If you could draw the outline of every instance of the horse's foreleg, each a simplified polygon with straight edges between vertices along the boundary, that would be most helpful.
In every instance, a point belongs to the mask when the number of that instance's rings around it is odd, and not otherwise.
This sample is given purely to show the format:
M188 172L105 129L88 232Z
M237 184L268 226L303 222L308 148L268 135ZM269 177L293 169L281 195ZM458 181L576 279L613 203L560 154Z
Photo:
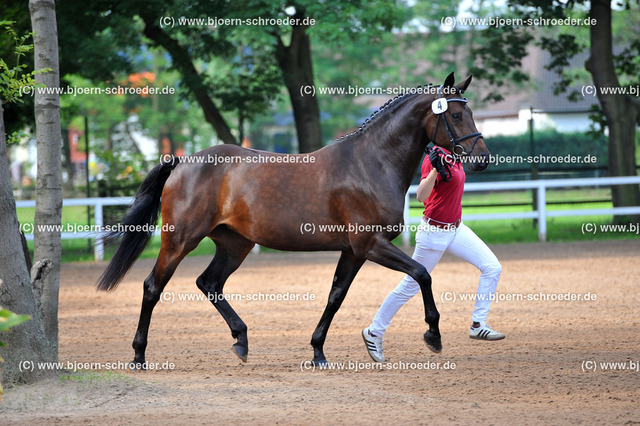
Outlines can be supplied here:
M401 250L386 239L380 237L376 241L371 249L366 255L367 259L391 269L406 273L417 281L422 291L425 313L425 321L429 325L429 329L424 335L424 339L429 349L437 353L442 350L441 336L439 330L439 313L436 307L432 291L432 280L430 275L424 266L407 255Z
M329 295L328 302L321 318L312 336L311 343L314 349L314 356L313 361L316 365L327 363L323 350L323 347L329 327L335 314L340 307L354 278L365 261L365 259L356 257L352 252L342 252L335 273L331 290Z
M248 350L247 327L225 298L223 292L224 285L228 277L239 267L255 244L237 235L236 244L223 244L216 240L216 253L213 260L204 272L198 278L196 282L198 287L214 305L229 326L232 335L237 341L233 346L234 353L243 361L247 361Z

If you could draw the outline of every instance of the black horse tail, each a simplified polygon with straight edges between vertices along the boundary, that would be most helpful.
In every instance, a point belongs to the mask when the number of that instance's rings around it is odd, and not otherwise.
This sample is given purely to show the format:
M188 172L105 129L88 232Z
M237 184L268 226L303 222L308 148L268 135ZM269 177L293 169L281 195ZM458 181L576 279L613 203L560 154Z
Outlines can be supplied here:
M124 231L113 231L106 236L105 241L112 242L122 240L109 264L99 279L97 285L97 290L109 291L114 290L149 243L153 234L153 229L157 223L163 188L171 172L175 166L173 163L163 163L153 168L141 185L129 210L122 220ZM132 231L131 227L147 225L147 231Z

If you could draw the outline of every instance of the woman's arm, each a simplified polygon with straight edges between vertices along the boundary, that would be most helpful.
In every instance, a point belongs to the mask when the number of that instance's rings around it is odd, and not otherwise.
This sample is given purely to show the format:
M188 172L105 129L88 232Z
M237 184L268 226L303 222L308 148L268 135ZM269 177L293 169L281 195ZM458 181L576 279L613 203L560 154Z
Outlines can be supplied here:
M434 167L429 173L426 178L422 179L418 187L416 192L417 200L422 203L426 201L434 187L438 172Z

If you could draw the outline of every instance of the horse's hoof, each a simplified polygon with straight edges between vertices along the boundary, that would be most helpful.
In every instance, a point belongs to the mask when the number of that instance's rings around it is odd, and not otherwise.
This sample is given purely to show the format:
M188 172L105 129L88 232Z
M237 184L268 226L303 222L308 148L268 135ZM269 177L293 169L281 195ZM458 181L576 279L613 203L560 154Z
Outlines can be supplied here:
M238 343L236 343L232 346L232 350L243 362L247 362L248 350L248 348L242 346Z
M441 337L436 335L429 330L424 333L424 340L428 348L432 351L439 354L442 350L442 346Z
M318 360L315 359L311 361L314 366L317 367L327 367L329 364L327 360L326 359L322 359Z
M145 371L146 369L145 364L147 363L145 362L138 362L134 360L135 361L130 362L129 364L129 368L133 371L135 372L140 371Z

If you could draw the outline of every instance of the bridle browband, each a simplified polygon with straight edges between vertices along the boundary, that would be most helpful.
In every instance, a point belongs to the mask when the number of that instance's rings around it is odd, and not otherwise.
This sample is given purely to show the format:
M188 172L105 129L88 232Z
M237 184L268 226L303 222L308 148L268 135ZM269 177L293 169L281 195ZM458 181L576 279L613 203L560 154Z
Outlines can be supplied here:
M440 119L442 116L446 127L452 147L451 151L454 156L459 157L465 155L470 155L479 139L483 137L480 131L468 134L459 138L456 138L446 116L446 111L445 111L438 114L436 125L433 138L428 140L436 145L435 141L437 136ZM460 142L475 137L469 152L465 151L463 146L459 145ZM463 97L464 98L454 98L446 99L447 103L452 102L457 102L468 103L468 99ZM443 86L439 86L437 96L440 97ZM465 92L456 89L460 94Z

